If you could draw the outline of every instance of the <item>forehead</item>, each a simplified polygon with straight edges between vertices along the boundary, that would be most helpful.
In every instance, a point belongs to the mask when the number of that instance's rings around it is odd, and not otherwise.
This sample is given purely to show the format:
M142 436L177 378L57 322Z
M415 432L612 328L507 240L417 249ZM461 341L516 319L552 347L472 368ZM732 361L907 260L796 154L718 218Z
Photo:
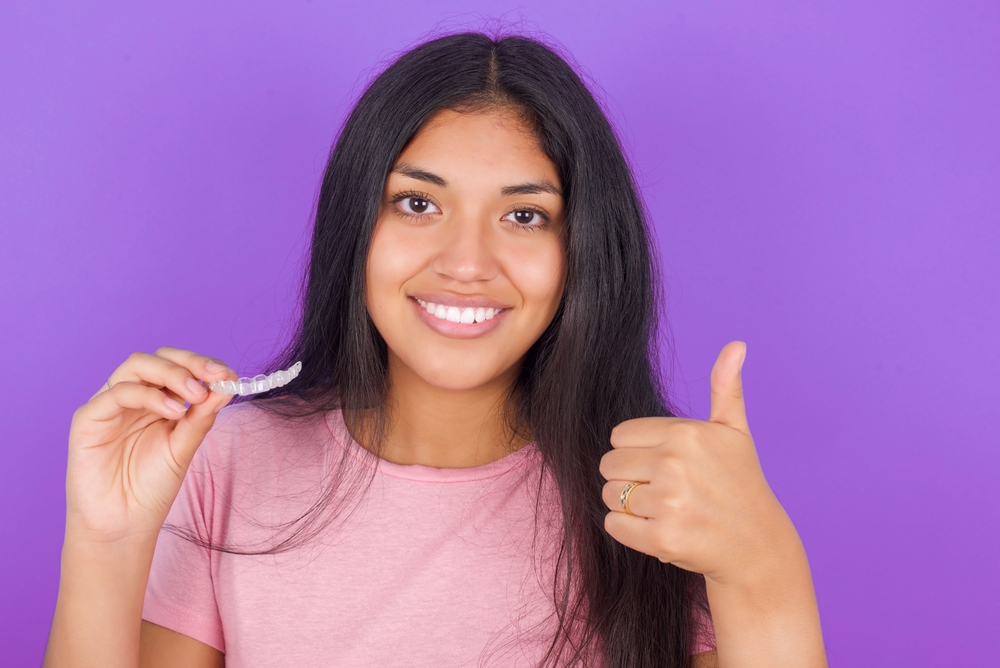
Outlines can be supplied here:
M416 164L444 177L449 183L519 179L546 179L559 185L557 169L544 152L532 128L521 115L510 110L496 110L460 112L445 108L430 116L397 159L397 164L404 163Z

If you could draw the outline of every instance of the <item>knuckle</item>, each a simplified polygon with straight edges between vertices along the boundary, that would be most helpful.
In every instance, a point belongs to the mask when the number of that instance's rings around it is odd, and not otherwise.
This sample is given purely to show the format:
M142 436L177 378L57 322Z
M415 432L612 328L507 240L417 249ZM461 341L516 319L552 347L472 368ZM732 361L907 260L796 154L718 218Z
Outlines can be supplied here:
M610 504L615 497L615 486L610 482L608 482L603 485L602 490L602 498L606 504Z
M669 471L677 484L685 483L688 479L689 473L689 468L685 461L681 459L675 458L669 463Z
M135 383L128 381L121 381L115 383L108 392L113 397L117 399L129 393L134 391L134 388L144 387L139 383Z
M184 387L187 391L186 384L187 379L194 377L190 370L182 366L177 365L173 365L170 371L170 376L178 383L178 387Z
M678 464L677 458L668 452L657 452L653 457L650 465L655 476L660 479L667 480L672 480L677 472Z
M674 500L671 494L661 494L655 499L656 503L655 504L658 510L658 516L668 516L673 513L674 504Z
M654 546L660 557L669 561L675 556L676 547L674 539L670 532L661 526L655 533L655 537L653 542Z
M611 468L608 455L606 453L601 459L599 465L599 472L606 480L610 479Z
M176 348L169 346L160 346L155 352L156 355L159 356L172 353L172 352L176 351Z
M693 421L686 421L678 424L676 428L677 436L687 441L693 440L697 438L700 432L698 424Z
M676 457L671 453L669 449L661 447L657 447L651 451L651 455L652 465L656 470L669 473L673 467Z
M687 424L682 426L678 426L674 432L670 435L669 444L672 451L676 454L689 455L696 451L700 446L702 435L702 430L695 424Z
M690 505L685 495L681 494L671 496L666 502L667 511L674 517L683 517L688 512Z
M619 445L628 437L631 430L636 420L628 420L618 424L611 430L610 439L612 444Z
M115 384L109 392L113 400L120 405L127 402L130 396L135 396L135 390L130 388L135 385L127 382L120 382Z

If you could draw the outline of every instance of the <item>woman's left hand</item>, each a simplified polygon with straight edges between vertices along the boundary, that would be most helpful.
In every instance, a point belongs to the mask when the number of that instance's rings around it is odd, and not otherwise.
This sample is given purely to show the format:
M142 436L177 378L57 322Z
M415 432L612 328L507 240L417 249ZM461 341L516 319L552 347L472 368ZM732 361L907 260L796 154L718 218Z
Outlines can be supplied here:
M764 477L746 419L740 371L746 354L746 344L735 340L723 348L711 373L711 411L709 421L655 417L628 420L614 427L610 438L613 448L601 459L600 472L607 481L602 496L610 511L604 525L610 535L625 545L725 585L750 585L780 568L788 547L800 546L794 527ZM622 506L621 493L631 480L643 483L633 488L628 499L629 515Z

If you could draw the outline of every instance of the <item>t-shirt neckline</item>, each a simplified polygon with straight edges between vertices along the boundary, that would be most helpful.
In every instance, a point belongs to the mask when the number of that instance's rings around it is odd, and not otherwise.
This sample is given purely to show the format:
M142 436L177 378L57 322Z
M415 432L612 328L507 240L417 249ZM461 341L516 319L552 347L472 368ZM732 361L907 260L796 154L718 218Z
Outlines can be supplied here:
M437 483L478 481L497 477L509 472L525 464L537 448L534 441L492 462L473 467L463 468L439 468L416 464L400 464L377 457L367 451L352 438L344 423L342 412L338 409L328 413L326 421L332 440L356 461L380 474L403 479Z

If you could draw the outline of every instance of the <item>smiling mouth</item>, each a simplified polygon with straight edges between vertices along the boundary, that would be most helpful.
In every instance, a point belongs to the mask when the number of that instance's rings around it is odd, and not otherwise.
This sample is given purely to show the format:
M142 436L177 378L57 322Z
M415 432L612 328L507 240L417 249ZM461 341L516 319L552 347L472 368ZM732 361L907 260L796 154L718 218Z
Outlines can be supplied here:
M486 308L480 307L476 308L470 307L462 308L429 302L413 297L426 311L437 319L464 324L480 323L490 320L506 309L500 308Z

